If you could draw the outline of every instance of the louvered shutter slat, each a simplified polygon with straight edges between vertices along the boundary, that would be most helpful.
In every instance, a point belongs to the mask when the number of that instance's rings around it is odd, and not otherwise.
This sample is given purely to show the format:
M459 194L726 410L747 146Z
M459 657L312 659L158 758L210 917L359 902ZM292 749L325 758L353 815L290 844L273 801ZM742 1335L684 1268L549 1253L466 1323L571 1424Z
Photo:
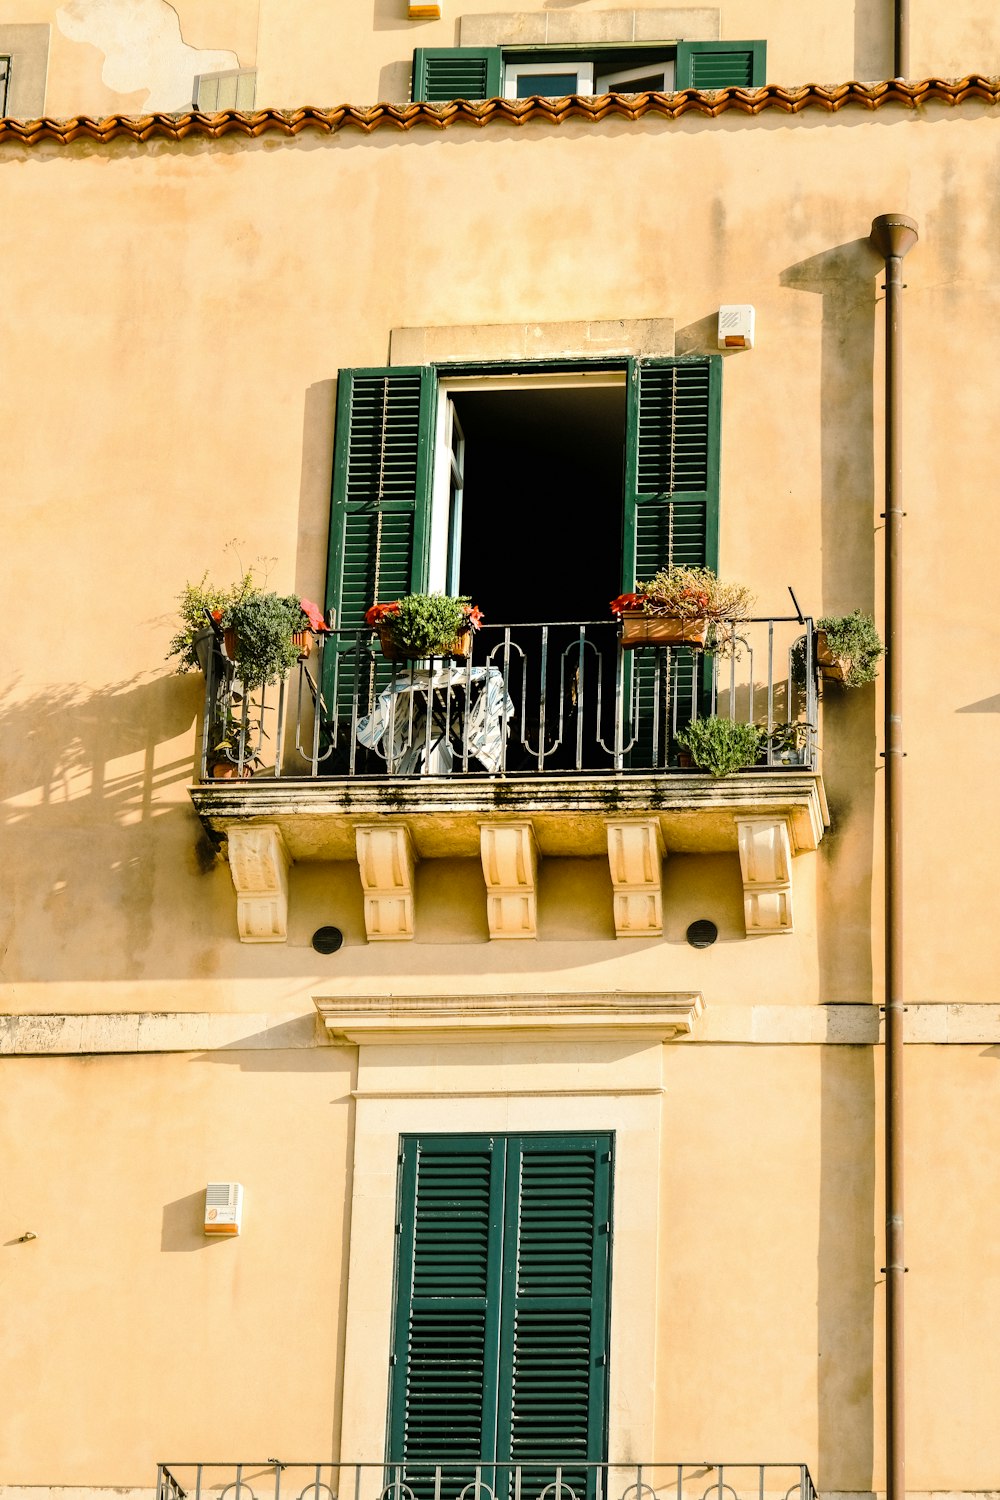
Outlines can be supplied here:
M515 1256L505 1300L498 1431L501 1449L509 1452L510 1460L526 1466L521 1490L535 1495L555 1478L552 1462L565 1466L563 1478L580 1497L593 1488L592 1476L572 1463L600 1462L604 1457L605 1389L610 1238L603 1228L610 1216L611 1136L582 1138L515 1138L508 1144L506 1254Z
M436 388L430 368L342 371L339 380L327 603L335 612L338 632L363 631L365 612L373 602L387 602L422 587L430 500L430 449ZM359 662L349 636L340 635L336 649L324 652L324 699L343 716L349 715L356 677L362 697L360 712L367 712L366 689L371 668L367 656ZM378 662L372 687L380 689L389 669Z
M720 362L717 356L702 359L634 362L630 370L627 426L623 589L631 590L636 583L671 565L717 567L718 545ZM690 651L674 650L669 659L660 652L633 652L627 665L631 691L636 692L636 723L630 727L638 738L630 760L634 766L664 764L673 730L690 722L701 665Z
M766 78L766 44L762 41L720 41L699 43L680 43L677 48L675 78L676 87L715 90L728 87L762 87Z
M414 51L413 99L430 102L446 102L457 99L481 100L500 95L502 66L500 48L457 48L443 49L427 48Z

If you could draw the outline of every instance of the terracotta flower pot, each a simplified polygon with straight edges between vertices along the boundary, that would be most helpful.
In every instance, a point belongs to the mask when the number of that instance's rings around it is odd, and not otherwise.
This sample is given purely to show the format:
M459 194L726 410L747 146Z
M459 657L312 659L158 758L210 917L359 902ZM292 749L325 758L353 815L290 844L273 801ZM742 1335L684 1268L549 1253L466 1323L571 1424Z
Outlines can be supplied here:
M247 763L243 763L242 778L239 767L236 763L226 762L220 762L213 766L211 772L212 779L249 779L253 774L252 767Z
M828 645L827 632L823 629L818 629L816 633L816 646L817 662L824 678L836 681L843 682L851 667L851 662L850 658L835 654Z
M626 650L641 646L666 646L681 644L703 648L707 637L708 621L704 618L685 620L664 616L649 615L642 611L625 611L621 614L620 631L621 644Z
M381 622L377 627L383 657L389 661L422 660L431 657L450 657L464 660L470 655L472 647L472 628L464 628L445 648L433 652L412 649L401 644L394 637L390 626Z
M231 661L235 661L237 648L237 634L235 628L231 627L225 627L223 634L223 644L226 657Z
M306 628L292 633L292 643L299 649L299 661L308 659L312 651L314 643L314 636L311 629Z

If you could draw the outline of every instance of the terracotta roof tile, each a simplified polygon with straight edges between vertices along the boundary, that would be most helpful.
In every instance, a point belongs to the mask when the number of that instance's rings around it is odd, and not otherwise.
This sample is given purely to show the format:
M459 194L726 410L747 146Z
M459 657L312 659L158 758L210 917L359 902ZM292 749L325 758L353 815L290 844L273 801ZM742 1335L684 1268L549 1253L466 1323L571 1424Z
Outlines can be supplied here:
M732 111L750 117L773 110L788 114L817 109L829 113L851 106L871 111L891 106L913 109L932 101L955 107L971 99L994 105L1000 102L1000 79L971 75L959 80L895 81L790 87L774 85L753 89L731 87L715 91L689 89L670 94L650 93L547 99L456 101L444 103L382 104L366 107L344 105L327 109L304 107L292 110L225 111L211 114L192 112L130 116L47 118L32 120L0 119L0 141L32 145L50 141L62 145L82 140L105 144L120 138L140 142L151 140L217 139L231 135L253 138L266 134L294 136L305 130L328 134L352 127L366 133L383 128L409 130L419 126L441 129L460 124L481 128L495 122L518 125L536 122L555 124L574 119L596 122L608 118L636 120L649 115L675 120L689 114L710 119Z

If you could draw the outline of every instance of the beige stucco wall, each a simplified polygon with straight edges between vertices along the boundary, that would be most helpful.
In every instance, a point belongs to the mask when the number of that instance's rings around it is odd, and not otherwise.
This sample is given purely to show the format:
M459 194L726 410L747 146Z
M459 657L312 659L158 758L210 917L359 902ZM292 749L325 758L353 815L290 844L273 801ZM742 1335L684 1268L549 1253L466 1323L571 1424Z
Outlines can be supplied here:
M955 475L990 471L990 354L982 333L997 297L991 211L979 193L959 190L994 170L996 120L975 105L958 112L841 117L514 129L213 145L7 150L0 163L13 221L53 226L41 250L9 246L8 270L22 306L46 311L11 328L7 355L40 420L8 404L0 421L19 527L5 560L19 612L7 622L8 681L3 718L11 848L27 875L8 923L8 1005L22 1009L110 1008L90 984L119 983L122 1006L156 1005L166 983L173 1007L201 1008L204 981L219 1004L268 1009L268 994L302 995L317 972L368 982L373 973L436 973L445 936L461 938L460 972L484 973L498 961L484 940L478 871L422 870L421 943L388 953L361 948L357 870L293 869L291 944L260 954L236 944L228 872L210 867L187 801L201 682L172 676L163 664L175 593L187 577L232 576L225 543L239 535L242 557L273 556L272 584L322 595L335 380L338 367L383 361L392 326L672 314L680 351L711 348L719 302L751 300L758 310L758 348L725 358L721 567L754 587L762 611L785 609L787 582L814 615L878 601L879 265L863 240L873 213L903 201L925 234L908 264L907 466L911 487L906 569L913 604L953 554L969 599L990 598L997 533L991 514ZM710 997L863 1000L877 994L878 942L869 925L879 888L876 693L826 697L822 747L834 826L817 855L797 859L799 930L791 937L691 954L672 925L666 944L615 944L609 937L607 880L598 867L578 875L595 902L592 920L561 896L573 874L543 867L542 940L502 961L530 989L555 968L616 967L628 985L656 972L664 949L680 984L696 973ZM990 764L994 719L981 661L996 650L997 622L987 610L975 626L982 654L962 649L966 616L908 608L907 898L916 945L907 966L914 1001L993 998L994 979L957 919L989 885L995 814L972 775L940 785L947 768ZM677 913L704 914L696 863L667 863ZM344 925L350 946L322 967L306 944L319 919ZM710 896L729 933L736 918L735 865ZM962 400L956 401L953 361L938 358L941 341L963 352ZM74 258L65 262L58 225L74 223ZM643 203L641 230L613 233ZM38 635L56 600L61 623ZM234 981L268 992L240 999Z
M615 942L606 865L594 860L544 863L536 943L489 944L476 862L421 865L414 944L365 945L357 868L346 863L293 869L288 944L250 949L237 943L229 872L211 859L188 803L200 682L172 677L163 662L178 587L206 569L225 577L234 534L245 560L272 555L274 586L323 592L334 386L339 367L383 362L393 326L672 316L681 351L709 350L719 302L755 303L759 347L725 359L722 565L778 611L788 582L813 614L879 603L880 267L863 241L874 213L901 208L919 220L923 240L907 262L907 986L911 1002L997 1002L995 939L986 925L998 815L981 773L995 765L996 519L969 478L993 471L990 329L997 300L996 213L980 186L995 175L998 120L975 104L958 111L702 120L217 143L1 151L6 223L38 230L4 240L5 277L21 316L4 333L9 398L0 408L8 528L1 764L7 796L4 867L19 872L3 921L3 1007L19 1011L308 1011L315 993L695 988L713 1009L879 999L880 779L875 690L825 702L822 745L833 823L817 854L796 859L796 934L746 942L734 856L668 858L664 939ZM146 1484L156 1456L258 1450L263 1413L285 1451L332 1453L338 1434L350 1182L352 1052L304 1051L4 1062L2 1102L13 1167L0 1238L11 1299L2 1388L21 1392L9 1420L7 1483ZM877 1395L881 1306L876 1059L867 1047L702 1046L696 1037L663 1057L656 1445L808 1459L826 1488L865 1490L881 1482ZM910 1051L912 1488L989 1488L998 1465L993 1274L996 1089L992 1044ZM248 1187L246 1232L237 1243L202 1244L192 1219L205 1180L231 1174ZM936 619L916 606L946 575L973 608ZM702 954L682 942L687 920L710 914L724 939ZM320 960L308 941L328 921L347 933L341 953Z
M326 1453L337 1439L349 1200L351 1055L340 1049L291 1053L230 1051L169 1057L5 1060L0 1110L6 1162L3 1215L5 1322L1 1453L6 1484L150 1484L165 1453L217 1453L220 1446L256 1454L264 1433L278 1451ZM244 1230L236 1240L207 1238L201 1229L208 1180L239 1180L245 1188ZM38 1239L13 1243L28 1228Z

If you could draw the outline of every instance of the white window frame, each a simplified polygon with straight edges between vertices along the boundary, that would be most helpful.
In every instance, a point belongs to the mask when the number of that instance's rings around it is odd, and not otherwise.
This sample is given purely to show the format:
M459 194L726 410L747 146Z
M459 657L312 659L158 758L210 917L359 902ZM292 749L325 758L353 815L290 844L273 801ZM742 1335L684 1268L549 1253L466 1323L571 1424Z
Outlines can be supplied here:
M636 92L636 90L622 90L620 85L647 77L652 73L661 72L663 76L660 92L672 92L675 87L675 60L671 58L656 58L652 62L636 67L597 75L595 93L600 96L608 91L608 85L614 85L622 92Z
M504 62L504 97L511 99L528 97L517 92L517 80L519 75L542 76L561 73L574 73L577 78L577 88L566 88L566 94L594 95L594 63L583 58L577 61L553 58L543 63L518 62L516 59Z

